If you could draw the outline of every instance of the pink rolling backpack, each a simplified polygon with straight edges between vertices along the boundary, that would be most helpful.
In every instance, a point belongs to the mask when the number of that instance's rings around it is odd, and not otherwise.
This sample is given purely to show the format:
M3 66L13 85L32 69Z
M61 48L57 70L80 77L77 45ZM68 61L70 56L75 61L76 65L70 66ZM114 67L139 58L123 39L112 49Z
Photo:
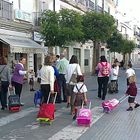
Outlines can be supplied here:
M76 120L79 127L80 126L90 126L92 119L92 114L90 109L91 107L91 101L87 101L89 102L89 107L88 108L84 108L83 106L84 102L83 101L81 109L79 109Z
M114 98L114 99L109 100L102 102L103 111L106 113L108 113L114 109L115 108L126 99L129 97L125 95L124 96L119 99L119 100Z

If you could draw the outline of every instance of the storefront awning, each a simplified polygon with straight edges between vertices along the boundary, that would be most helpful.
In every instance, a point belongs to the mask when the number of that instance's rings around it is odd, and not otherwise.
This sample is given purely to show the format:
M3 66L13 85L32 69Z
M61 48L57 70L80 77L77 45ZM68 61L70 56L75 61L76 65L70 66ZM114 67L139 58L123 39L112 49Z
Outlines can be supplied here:
M13 36L7 35L0 35L0 41L4 43L9 45L10 47L10 52L13 53L44 53L44 47L43 47L34 41L28 38L22 37Z

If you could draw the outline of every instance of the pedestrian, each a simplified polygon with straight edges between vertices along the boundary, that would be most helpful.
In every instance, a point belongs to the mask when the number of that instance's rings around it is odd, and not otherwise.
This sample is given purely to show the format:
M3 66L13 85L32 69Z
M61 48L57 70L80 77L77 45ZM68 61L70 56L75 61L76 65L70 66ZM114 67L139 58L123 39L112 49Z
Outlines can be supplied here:
M120 64L119 61L116 60L115 63L116 74L117 78L116 83L116 91L114 92L118 93L119 92L118 87L118 82L119 72L119 68Z
M76 119L78 107L81 107L84 102L85 106L87 103L87 94L86 96L87 92L87 88L85 84L84 83L84 76L82 75L78 75L77 78L77 84L75 85L73 90L74 94L74 107L72 111L73 119L75 120Z
M57 92L56 103L61 103L62 102L61 95L60 87L59 82L59 77L60 79L59 74L59 72L56 66L56 62L57 58L54 54L53 56L54 60L52 66L54 69L55 82L54 83L54 91Z
M42 103L47 103L48 98L50 91L53 95L54 91L54 83L55 81L54 70L52 66L53 60L54 60L53 56L49 55L45 57L44 64L41 69L40 71L41 77L41 81L40 86L41 84L42 99Z
M67 90L67 107L71 106L71 112L72 112L74 104L73 105L73 100L74 96L73 91L74 86L77 82L76 76L77 77L77 75L82 75L81 69L79 63L78 65L78 61L77 56L73 55L72 56L66 70L66 74L65 76L66 78L67 88L66 92ZM75 77L73 78L74 74L76 77ZM74 79L75 78L75 81Z
M21 57L18 64L16 64L14 70L11 80L12 86L14 86L15 90L15 94L19 96L20 100L21 103L21 94L24 81L24 76L29 72L31 71L29 70L30 71L26 71L24 70L24 66L26 63L26 58L22 57ZM21 105L24 105L22 102Z
M127 67L128 65L128 69L126 71L127 83L127 87L129 84L129 78L130 76L134 76L135 75L135 71L132 67L132 64L130 63L128 63Z
M107 93L107 89L109 78L110 73L111 71L111 67L110 63L108 63L104 55L100 57L100 61L97 66L96 69L96 70L100 71L98 73L98 79L97 77L98 83L98 98L102 98L102 100L106 100L105 99ZM103 94L100 93L103 91Z
M66 81L65 76L67 67L69 63L69 61L65 58L65 54L63 53L60 54L60 59L56 66L59 72L59 81L58 81L60 86L60 90L63 96L60 96L64 99L61 101L66 102L67 102L66 91Z
M1 58L0 69L1 86L0 89L1 87L0 92L0 98L1 106L2 106L1 110L5 110L7 107L7 98L8 88L10 84L11 86L11 81L10 70L9 66L7 64L7 58L5 57L1 57L0 60Z
M28 75L30 88L30 91L35 91L34 88L34 84L35 74L33 70L31 70Z
M135 100L135 99L137 95L136 79L136 77L134 74L132 77L131 75L128 79L129 83L128 89L127 87L126 95L129 95L128 99L129 107L127 110L128 111L132 111L134 107L135 108L136 108L140 106L140 104L138 104Z
M115 93L113 92L117 93L118 92L117 85L117 81L118 73L116 68L116 64L113 64L111 69L110 78L110 82L112 82L108 85L110 85L109 90L110 93Z
M60 59L60 56L58 55L56 55L54 65L56 66L58 63Z

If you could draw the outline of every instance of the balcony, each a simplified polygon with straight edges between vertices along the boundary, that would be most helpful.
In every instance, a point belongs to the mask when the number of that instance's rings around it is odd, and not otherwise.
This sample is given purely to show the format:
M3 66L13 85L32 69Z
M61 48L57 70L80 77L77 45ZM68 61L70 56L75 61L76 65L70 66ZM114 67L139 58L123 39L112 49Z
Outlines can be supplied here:
M88 3L86 5L89 10L94 11L95 11L95 3L90 0L86 2Z
M13 3L8 2L3 0L0 0L0 18L9 20L13 20Z
M42 12L34 12L32 13L33 15L33 25L37 27L39 27L41 24L40 25Z

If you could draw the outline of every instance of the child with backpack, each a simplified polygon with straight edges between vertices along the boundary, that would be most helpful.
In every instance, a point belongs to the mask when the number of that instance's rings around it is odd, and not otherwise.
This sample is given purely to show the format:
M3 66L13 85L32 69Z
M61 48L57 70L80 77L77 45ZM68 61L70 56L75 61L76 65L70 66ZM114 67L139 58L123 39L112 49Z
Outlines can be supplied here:
M136 81L136 77L134 74L132 77L131 75L128 79L129 84L126 92L126 95L129 95L128 99L129 107L127 110L128 111L132 111L134 107L135 108L136 108L140 106L140 104L138 104L135 100L137 93Z
M73 91L75 95L74 96L74 101L73 99L74 103L74 106L72 110L73 117L74 121L76 119L78 107L80 107L84 101L84 104L88 103L87 102L87 98L86 94L87 92L87 88L85 84L84 83L84 76L82 75L78 75L77 78L77 83L74 87Z

